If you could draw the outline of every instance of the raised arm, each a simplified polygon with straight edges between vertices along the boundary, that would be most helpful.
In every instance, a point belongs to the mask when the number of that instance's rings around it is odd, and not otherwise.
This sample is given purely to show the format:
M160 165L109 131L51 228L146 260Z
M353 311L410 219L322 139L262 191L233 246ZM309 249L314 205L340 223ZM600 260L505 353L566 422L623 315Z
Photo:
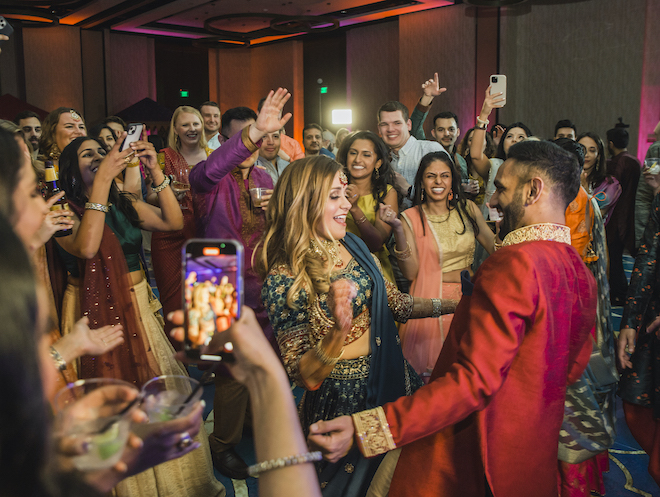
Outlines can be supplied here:
M411 281L416 280L419 266L417 249L414 234L410 226L405 214L401 213L402 219L399 219L393 211L391 213L385 208L378 213L392 228L394 233L396 245L394 254L398 261L400 270L405 278Z
M393 229L378 215L379 209L388 208L392 211L395 217L398 212L397 191L393 188L386 194L381 203L378 204L376 213L375 222L373 225L367 220L366 216L359 206L358 201L357 187L354 185L349 185L347 192L347 196L352 205L350 211L360 232L360 236L371 252L379 252L390 235Z
M100 246L105 224L105 213L99 210L86 210L82 219L74 219L73 234L68 236L55 239L66 251L79 258L89 259L95 256ZM133 151L129 149L123 152L119 152L120 145L126 135L125 131L119 138L112 149L101 162L94 178L93 184L88 199L89 203L107 206L111 186L114 179L126 166L125 160Z
M427 80L422 86L423 94L414 109L410 117L412 122L412 126L411 135L420 140L426 139L426 137L423 129L423 125L427 117L434 98L444 93L447 89L445 88L440 88L438 73L434 73L434 78Z
M490 159L483 154L486 141L485 133L487 132L488 118L494 108L501 108L505 103L505 99L501 97L502 93L490 94L491 86L486 89L484 100L481 111L478 117L478 121L472 136L472 142L470 148L470 156L475 169L481 177L487 180L490 169Z
M231 171L259 149L260 142L266 134L280 130L288 121L291 117L291 113L287 113L284 117L280 118L281 113L284 106L291 96L286 89L279 88L276 92L271 91L265 101L255 123L243 129L243 131L233 136L211 154L207 160L201 162L192 168L189 174L189 179L192 190L196 193L207 193L213 190L218 183Z
M315 343L312 338L313 334L310 328L309 307L318 304L308 302L307 293L301 290L296 297L293 308L286 303L287 292L295 279L286 269L274 274L269 274L264 284L262 295L269 318L276 336L283 362L290 379L300 386L308 390L316 390L335 366L331 359L339 357L346 337L352 324L352 292L342 286L347 281L335 282L331 287L331 293L328 298L328 304L333 315L340 314L340 318L336 318L323 338Z
M158 163L155 148L149 141L137 141L131 145L137 156L147 169L152 180L152 190L158 197L159 208L135 198L133 204L140 218L143 222L142 229L149 231L171 231L183 229L183 216L174 192L169 185L170 179L164 175Z

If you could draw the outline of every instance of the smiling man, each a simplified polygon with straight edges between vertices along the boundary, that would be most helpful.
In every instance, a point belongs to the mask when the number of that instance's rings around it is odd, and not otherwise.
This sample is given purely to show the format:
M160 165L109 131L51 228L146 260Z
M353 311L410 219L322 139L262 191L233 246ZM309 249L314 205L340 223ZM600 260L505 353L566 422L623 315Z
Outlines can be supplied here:
M273 185L275 185L285 167L290 163L278 156L279 154L281 143L281 131L278 130L267 134L263 139L262 145L259 149L259 156L255 164L257 166L263 167L270 175L273 181Z
M38 114L32 111L27 110L20 113L15 117L14 122L20 128L23 135L30 143L33 149L33 157L36 158L39 152L39 140L42 133L42 126Z
M412 192L410 188L414 181L421 159L426 153L445 150L440 143L426 140L418 140L411 135L412 123L409 117L408 107L397 101L390 101L380 107L377 114L379 134L390 150L391 164L394 170L402 175L405 180L394 185L402 196L412 198Z
M328 460L334 461L356 442L364 455L369 457L402 447L389 492L390 497L405 495L483 497L487 495L556 497L558 476L558 437L564 414L564 399L567 385L577 380L589 361L591 349L590 333L595 321L597 294L595 280L570 242L570 230L564 225L564 212L581 184L576 158L552 143L527 141L511 147L507 161L500 167L496 178L497 190L490 201L503 215L501 247L482 264L473 279L473 285L464 284L464 293L429 383L414 394L383 406L310 426L309 441L324 449Z
M215 150L221 145L225 138L219 133L221 115L219 106L216 102L208 101L202 104L199 109L203 119L204 125L204 132L208 147Z

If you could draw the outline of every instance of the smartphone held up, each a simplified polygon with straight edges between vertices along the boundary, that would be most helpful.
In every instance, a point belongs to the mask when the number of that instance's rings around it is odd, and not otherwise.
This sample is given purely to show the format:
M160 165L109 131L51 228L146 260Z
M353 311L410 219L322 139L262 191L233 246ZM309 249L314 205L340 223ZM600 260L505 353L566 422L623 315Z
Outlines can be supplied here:
M229 328L234 321L240 317L240 311L243 299L243 281L244 253L242 244L235 240L192 239L184 245L182 257L183 299L185 321L184 326L185 335L184 348L189 357L202 360L221 361L224 353L213 355L203 353L203 348L210 342L214 335Z
M507 77L504 75L498 74L500 75L490 75L490 94L493 95L500 93L503 93L499 98L505 99L501 105L502 107L506 104L507 90Z

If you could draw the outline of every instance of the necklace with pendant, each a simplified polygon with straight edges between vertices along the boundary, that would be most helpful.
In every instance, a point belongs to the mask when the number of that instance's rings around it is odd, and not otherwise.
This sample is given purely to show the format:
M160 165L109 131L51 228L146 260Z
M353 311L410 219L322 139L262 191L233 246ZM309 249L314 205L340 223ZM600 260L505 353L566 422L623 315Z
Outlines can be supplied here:
M321 246L329 253L335 267L343 267L343 261L339 254L339 247L340 243L339 241L321 240L321 245L314 239L310 239L310 245L309 252L316 257L322 260L327 260L321 247Z

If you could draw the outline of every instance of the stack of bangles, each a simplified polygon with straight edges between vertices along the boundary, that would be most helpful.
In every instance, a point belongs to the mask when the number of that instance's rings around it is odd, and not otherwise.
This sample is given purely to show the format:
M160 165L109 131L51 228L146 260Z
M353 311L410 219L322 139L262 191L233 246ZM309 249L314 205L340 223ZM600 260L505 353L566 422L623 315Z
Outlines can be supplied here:
M397 250L395 246L394 249L394 253L397 260L405 260L410 258L412 254L411 248L408 242L406 240L406 247L407 248L402 251Z
M362 218L359 219L355 221L357 225L358 224L362 224L367 221L367 219L366 215L363 215Z
M311 462L316 462L322 460L322 454L319 450L314 452L309 452L292 456L278 458L259 463L248 467L248 474L253 477L261 473L275 469L300 464Z
M344 351L343 346L340 354L336 357L330 357L323 347L322 344L323 339L320 339L317 343L314 350L317 357L319 361L323 364L327 366L334 366L343 355Z
M169 186L171 181L170 177L166 175L163 181L160 185L156 186L152 184L152 191L155 193L159 193Z

